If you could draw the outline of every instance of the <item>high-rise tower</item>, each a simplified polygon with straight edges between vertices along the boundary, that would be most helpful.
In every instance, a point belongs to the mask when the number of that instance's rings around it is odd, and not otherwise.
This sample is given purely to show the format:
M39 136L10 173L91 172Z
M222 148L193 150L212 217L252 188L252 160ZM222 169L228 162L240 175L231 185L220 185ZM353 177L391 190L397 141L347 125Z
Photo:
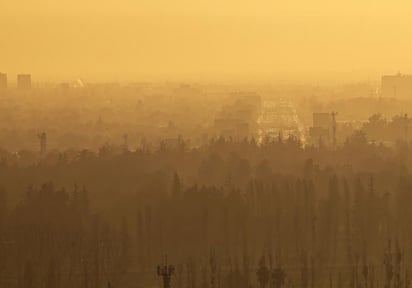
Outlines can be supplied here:
M0 89L6 89L8 85L7 80L7 74L3 73L0 73Z
M31 75L29 74L20 74L18 75L17 76L17 87L20 89L30 89L32 85L31 80Z

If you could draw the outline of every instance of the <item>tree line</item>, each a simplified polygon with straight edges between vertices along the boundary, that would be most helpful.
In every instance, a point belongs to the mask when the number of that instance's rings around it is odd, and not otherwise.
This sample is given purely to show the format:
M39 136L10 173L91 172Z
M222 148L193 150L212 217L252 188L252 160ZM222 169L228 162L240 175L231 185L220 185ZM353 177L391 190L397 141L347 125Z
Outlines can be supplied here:
M103 147L99 152L79 151L72 155L49 155L33 163L25 162L17 155L2 151L0 170L0 179L3 187L0 199L0 282L6 287L144 287L159 284L155 269L165 254L176 269L172 287L223 287L410 287L411 230L412 178L410 172L410 149L407 143L391 148L369 143L360 131L348 139L344 146L332 150L325 147L302 147L296 138L268 140L260 144L252 139L237 142L229 139L214 139L205 147L189 148L182 139L177 147L146 147L134 151L113 147Z

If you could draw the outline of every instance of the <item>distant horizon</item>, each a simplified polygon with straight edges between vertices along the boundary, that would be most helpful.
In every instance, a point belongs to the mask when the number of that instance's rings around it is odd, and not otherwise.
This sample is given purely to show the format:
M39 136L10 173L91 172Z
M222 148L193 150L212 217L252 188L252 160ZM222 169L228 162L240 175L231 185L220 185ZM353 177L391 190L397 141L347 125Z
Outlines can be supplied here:
M195 83L202 84L231 84L235 85L239 84L264 85L319 85L323 86L368 83L380 83L382 76L389 75L395 75L399 73L403 75L412 75L408 71L403 72L399 71L369 75L365 75L362 77L349 76L349 73L331 73L327 75L321 75L311 74L311 77L297 76L292 76L286 73L282 75L260 77L256 76L255 77L244 75L230 75L222 76L217 74L215 77L196 77L196 74L189 76L170 75L170 76L153 75L147 76L125 77L119 77L88 75L83 75L80 73L77 75L69 75L60 77L33 73L29 71L8 73L10 72L1 69L0 72L7 75L8 84L17 85L17 75L24 74L29 74L33 77L31 82L41 84L53 83L57 84L74 82L80 79L86 83L117 83L121 84L138 83L187 83L191 84Z
M379 79L382 74L393 74L399 71L412 72L411 41L408 36L412 27L410 16L412 9L410 2L402 1L378 3L370 0L360 2L351 0L340 3L330 3L324 0L280 2L276 3L266 0L221 1L211 0L142 1L120 0L62 0L57 3L49 0L39 0L32 3L26 0L0 2L0 24L3 43L0 47L0 69L12 75L22 72L31 72L38 81L58 81L66 79L83 78L92 81L134 81L138 79L162 81L241 81L324 82L366 81L370 79Z

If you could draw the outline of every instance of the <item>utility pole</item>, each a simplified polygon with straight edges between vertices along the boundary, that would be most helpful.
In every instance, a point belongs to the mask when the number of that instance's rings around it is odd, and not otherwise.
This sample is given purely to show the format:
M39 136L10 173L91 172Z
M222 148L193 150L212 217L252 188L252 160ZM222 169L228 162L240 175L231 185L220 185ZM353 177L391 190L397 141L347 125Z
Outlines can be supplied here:
M170 265L167 265L167 255L165 258L165 263L162 265L157 266L157 275L162 277L163 279L163 288L171 288L171 277L174 273L175 269L174 266Z

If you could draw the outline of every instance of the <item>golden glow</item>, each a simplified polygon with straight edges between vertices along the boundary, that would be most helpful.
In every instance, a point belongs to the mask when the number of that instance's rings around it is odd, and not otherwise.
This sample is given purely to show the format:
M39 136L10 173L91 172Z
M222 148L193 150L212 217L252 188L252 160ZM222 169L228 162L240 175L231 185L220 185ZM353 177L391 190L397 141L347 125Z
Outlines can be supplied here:
M305 80L326 79L376 79L382 74L400 71L412 73L412 19L412 3L408 1L336 1L218 0L42 0L0 0L0 70L12 74L29 71L39 80L55 80L82 77L96 80L185 79L205 80L210 79L296 79Z

